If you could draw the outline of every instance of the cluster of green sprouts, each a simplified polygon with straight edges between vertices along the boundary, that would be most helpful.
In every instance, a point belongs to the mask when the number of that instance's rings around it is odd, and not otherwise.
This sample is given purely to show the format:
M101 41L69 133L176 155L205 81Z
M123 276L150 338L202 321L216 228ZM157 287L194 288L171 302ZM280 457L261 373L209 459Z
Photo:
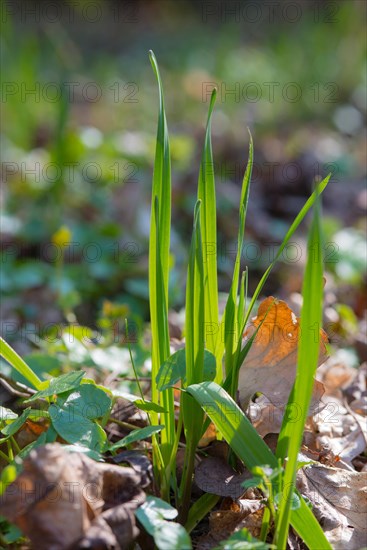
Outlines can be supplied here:
M286 460L286 468L271 481L277 495L281 486L287 486L289 498L280 499L277 508L274 542L277 548L285 548L290 522L310 548L330 548L318 523L303 499L298 497L299 506L294 507L294 489L297 460L312 390L319 350L310 328L316 321L320 327L322 305L323 271L321 256L321 237L318 198L328 184L329 176L319 183L289 229L274 259L262 277L251 299L247 300L247 271L240 273L240 261L243 244L253 159L253 147L251 135L248 161L243 180L239 209L237 257L234 266L232 281L223 317L219 318L216 254L211 254L217 243L215 182L211 138L211 120L216 97L216 89L211 94L193 221L193 228L186 282L185 349L171 357L168 324L168 301L171 207L171 169L169 139L164 104L163 88L155 55L151 52L150 57L159 87L159 112L152 194L149 260L149 287L152 337L152 401L163 408L161 413L150 413L152 424L164 424L164 430L153 437L154 473L163 498L169 501L173 494L179 513L179 519L190 531L219 499L215 495L205 494L191 506L191 489L196 447L210 420L235 454L251 469L266 465L273 469ZM318 249L319 255L309 254L303 283L303 302L298 360L297 377L288 403L297 402L302 410L301 419L291 424L285 416L276 453L272 453L235 402L239 371L254 338L243 348L242 335L254 305L273 267L306 214L315 205L312 224L309 232L308 251ZM180 483L176 476L175 460L182 429L185 436L185 453L183 473ZM175 421L173 386L181 378L181 397L178 422ZM224 339L221 330L213 330L204 335L204 326L224 327ZM264 525L269 520L267 511L264 515Z
M151 402L145 398L138 383L141 396L134 398L135 404L148 413L149 426L135 431L113 445L108 442L104 428L109 419L117 394L84 378L84 372L68 373L52 380L42 381L2 338L0 353L38 391L28 402L42 398L50 407L41 414L50 420L50 427L37 444L54 441L58 435L71 444L78 443L93 451L115 453L120 448L147 437L152 437L155 491L164 500L151 496L137 512L138 519L155 539L158 548L165 548L161 536L167 522L178 515L178 523L170 521L171 548L191 548L189 533L220 499L217 495L206 493L193 503L191 493L197 444L210 423L214 422L218 435L229 444L228 460L232 463L236 455L255 476L250 482L262 489L265 505L260 541L254 541L249 534L241 531L233 535L233 549L239 540L249 541L250 548L265 548L271 527L273 534L272 547L283 550L286 546L290 523L311 550L331 548L309 506L295 488L295 476L299 467L298 458L318 360L319 346L312 327L321 323L323 275L319 204L319 196L328 184L329 176L319 183L291 225L273 261L262 276L251 299L247 295L248 273L240 270L253 159L253 147L251 134L247 167L244 175L239 206L237 254L229 293L223 316L219 318L216 255L212 253L217 247L216 200L211 135L211 120L216 97L216 90L211 96L199 177L186 282L185 348L171 355L168 325L171 206L171 174L170 151L162 84L156 59L151 51L150 58L157 79L159 92L159 111L152 193L149 253L149 286L152 344ZM268 447L235 401L238 383L238 374L256 334L243 346L242 335L253 308L272 269L303 219L313 206L313 217L308 238L308 252L303 285L303 303L296 379L287 404L297 403L301 413L297 421L291 421L285 413L275 454ZM30 407L19 417L7 409L0 443L5 442L11 451L15 432L37 412ZM182 477L177 477L176 456L183 434L185 449ZM72 394L74 411L81 417L76 425L70 426L67 414ZM84 419L79 413L85 403L94 403L99 411ZM177 412L174 401L174 388L180 383L180 405ZM1 481L4 486L10 482L4 475ZM204 327L215 327L205 335ZM3 454L11 464L14 457Z

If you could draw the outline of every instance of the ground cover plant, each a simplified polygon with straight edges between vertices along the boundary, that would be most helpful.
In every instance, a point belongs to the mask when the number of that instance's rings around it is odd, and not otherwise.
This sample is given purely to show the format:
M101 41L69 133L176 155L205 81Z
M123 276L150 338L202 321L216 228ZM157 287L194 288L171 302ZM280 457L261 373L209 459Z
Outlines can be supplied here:
M250 490L258 498L246 499L258 502L258 533L245 526L217 544L217 548L285 548L295 532L309 549L333 548L312 510L312 506L296 487L296 472L311 465L312 460L299 454L305 426L314 394L314 375L319 364L325 357L325 336L321 328L323 284L323 245L320 223L321 196L331 176L315 183L314 191L290 226L278 251L249 298L248 291L250 272L240 270L253 162L253 142L250 134L247 166L244 174L238 214L238 240L231 285L223 314L218 313L216 194L211 136L211 117L215 107L216 89L212 91L199 174L186 281L185 338L176 351L172 349L169 326L170 233L171 225L171 169L170 144L165 112L163 87L156 59L151 51L150 60L158 83L159 109L152 191L149 248L149 291L151 339L151 366L150 395L146 394L136 369L129 339L129 322L124 326L135 382L136 395L121 392L93 380L85 371L66 368L63 374L44 380L2 339L1 355L23 378L22 413L18 415L8 408L2 408L1 421L0 457L5 465L1 480L3 495L0 512L19 526L38 548L55 540L65 547L78 541L97 545L97 541L133 548L136 536L141 548L150 548L153 542L160 550L192 548L191 533L217 504L221 495L212 490L195 493L194 472L202 438L211 429L224 448L223 456L234 477L245 469L252 474L240 482L240 496ZM41 501L47 502L47 485L61 479L69 491L72 482L97 484L103 512L91 504L92 498L80 491L80 510L85 505L94 508L89 530L75 528L67 542L51 520L47 528L36 523L38 501L22 502L22 487L28 483L33 489L41 487ZM266 287L267 278L300 224L311 210L312 220L308 234L307 254L302 293L303 301L300 319L295 318L285 303L270 297L260 304L256 318L254 309ZM246 413L255 392L264 392L266 378L272 378L274 387L283 363L283 418L275 448L271 449L254 427ZM137 409L146 413L144 426L116 418L116 404L120 398L132 402ZM63 344L72 347L73 355L82 355L86 365L96 364L98 346L93 342L88 350L80 338L70 339L66 329ZM65 492L57 499L53 513L60 525L73 520L61 504L68 500L71 492ZM115 441L109 440L108 429L111 423L128 430L128 435ZM23 446L17 436L26 427L38 436ZM7 541L18 540L19 532L7 526ZM143 454L135 450L135 444L150 438ZM74 479L68 460L82 475ZM52 458L58 469L57 476L49 467Z

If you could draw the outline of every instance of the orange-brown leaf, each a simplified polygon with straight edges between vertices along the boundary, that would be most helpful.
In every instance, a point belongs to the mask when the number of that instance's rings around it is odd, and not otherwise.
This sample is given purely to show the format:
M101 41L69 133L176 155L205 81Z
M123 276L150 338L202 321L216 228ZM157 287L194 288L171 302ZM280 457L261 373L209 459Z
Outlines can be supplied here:
M281 406L286 403L295 378L297 361L298 344L300 333L300 321L285 302L268 296L260 305L257 316L252 319L251 323L244 333L244 341L248 340L258 328L256 336L239 374L239 386L240 402L246 409L253 394L259 391L266 395L274 405ZM315 337L319 337L320 345L319 365L325 361L327 355L326 350L327 336L323 330L310 327L315 333ZM314 391L314 401L319 400L323 392L322 385L316 381Z

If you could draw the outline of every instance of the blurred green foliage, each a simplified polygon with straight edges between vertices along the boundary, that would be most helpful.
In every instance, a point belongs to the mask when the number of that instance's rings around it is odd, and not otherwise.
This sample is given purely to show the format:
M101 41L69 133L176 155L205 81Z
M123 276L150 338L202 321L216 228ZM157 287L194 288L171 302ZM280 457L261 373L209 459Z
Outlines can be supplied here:
M3 247L1 289L7 299L4 318L14 320L18 327L43 320L44 308L50 308L50 322L77 321L91 326L102 315L104 299L115 303L129 317L147 319L147 260L150 190L155 138L157 95L146 52L152 47L159 60L167 96L165 105L170 126L173 175L173 211L176 231L172 235L172 304L178 307L184 302L183 284L195 187L210 87L218 85L218 105L212 121L218 192L219 241L225 245L218 256L220 288L227 291L229 286L228 268L236 232L231 220L239 198L239 183L245 158L243 144L248 125L256 139L253 219L250 211L248 240L261 248L269 235L281 240L285 221L299 195L307 195L314 175L334 170L336 183L354 194L364 173L362 150L365 138L364 117L365 54L364 3L359 1L275 3L234 2L230 11L224 2L164 1L102 2L72 1L63 0L55 12L45 2L34 2L20 1L13 6L3 3L2 74L2 176L5 183L2 218ZM331 204L328 216L338 227L330 235L340 247L340 263L327 265L338 279L360 286L363 281L363 239L360 219L339 220L340 211ZM294 163L302 170L296 177L284 178L284 170L269 176L270 163L281 166ZM55 242L55 234L64 226L70 233L69 245ZM261 272L268 262L265 253L251 262ZM282 203L279 211L273 211L273 192ZM275 277L270 288L276 290L280 284ZM356 229L342 229L346 225L357 225ZM327 193L339 193L337 185Z

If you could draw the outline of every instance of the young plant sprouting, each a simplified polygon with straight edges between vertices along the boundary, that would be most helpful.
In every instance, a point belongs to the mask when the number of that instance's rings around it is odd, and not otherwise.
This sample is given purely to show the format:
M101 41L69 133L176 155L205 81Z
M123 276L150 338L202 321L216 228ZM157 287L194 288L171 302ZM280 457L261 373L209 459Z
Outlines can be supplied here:
M158 434L153 442L156 472L166 492L170 486L175 496L180 519L190 530L196 523L189 509L191 487L196 446L207 425L203 411L212 420L220 434L249 469L266 464L278 469L278 457L273 455L234 400L237 391L238 373L252 342L242 346L242 333L249 320L254 305L272 269L308 211L317 203L329 180L330 175L320 182L295 219L285 236L273 261L267 268L247 307L247 272L240 277L240 260L243 242L253 160L253 145L250 133L249 158L243 181L239 209L238 248L231 286L223 317L219 320L216 254L211 248L216 245L215 189L211 135L211 122L216 96L215 88L211 96L198 185L198 201L195 208L193 231L188 268L186 298L186 339L185 356L180 352L180 375L182 382L179 416L175 436L169 431L160 443ZM168 296L167 291L168 282L167 241L170 208L166 205L157 216L158 200L167 201L170 191L169 170L170 166L168 133L164 107L162 83L154 54L150 52L151 61L157 78L159 90L159 111L155 166L153 181L150 256L150 290L157 294L150 297L153 349L162 349L167 337ZM287 535L289 521L310 548L330 547L318 523L305 503L293 490L296 467L295 458L299 449L305 421L305 416L293 429L292 460L278 477L293 485L288 499L280 499L279 512L280 519L276 527L275 542L281 549ZM310 327L314 321L320 323L322 300L322 262L315 266L314 257L310 252L310 247L322 244L317 207L309 237L309 252L306 269L306 281L303 290L305 318L304 326ZM312 346L312 361L308 368L304 368L305 349L309 345L313 332L305 329L301 334L298 358L297 382L302 368L302 378L307 378L307 385L296 383L300 405L304 411L308 410L318 355L318 343ZM155 386L154 395L157 403L164 407L168 398L165 393L178 382L177 374L169 381L167 374L167 356L160 361L157 357L152 372L152 387L161 381L165 371L165 389L161 392ZM174 454L183 427L186 443L183 476L179 489L174 468ZM193 505L197 522L216 501L204 495ZM214 356L216 371L211 377L204 367L205 352ZM224 340L221 330L214 330L205 335L204 326L224 326ZM158 449L169 442L168 462ZM158 245L159 240L158 221L164 228L161 249ZM283 427L281 438L289 441L288 431ZM173 409L169 420L170 430L174 424ZM284 449L284 443L279 457L285 458ZM298 508L291 504L296 500L300 502ZM222 361L225 365L225 375L223 380ZM164 423L164 414L157 420ZM279 495L280 486L273 488Z
M231 285L222 319L218 311L216 199L211 134L211 120L216 98L215 89L211 96L198 183L197 201L193 215L193 228L187 272L186 295L185 348L171 355L168 323L171 208L171 160L162 81L154 54L150 51L150 60L158 83L159 109L152 191L149 251L149 294L152 346L151 401L142 396L130 396L136 405L148 413L149 426L136 431L114 444L108 443L104 427L111 418L111 411L119 394L83 378L84 372L70 372L43 382L6 342L0 339L0 353L29 383L38 392L28 400L32 405L19 417L6 408L0 427L9 451L7 455L1 451L1 456L12 464L17 450L13 435L28 419L36 417L35 403L41 397L45 405L41 414L49 420L49 430L42 434L40 443L54 441L58 434L69 443L83 445L97 461L105 452L116 453L122 447L147 437L152 437L154 486L164 501L152 496L135 512L141 523L153 537L158 548L166 548L165 533L172 531L172 550L192 547L188 534L216 503L220 497L206 493L193 503L191 491L197 445L210 420L234 453L257 478L251 481L262 490L267 505L264 513L260 541L255 541L244 529L233 537L233 544L244 542L254 548L285 548L290 524L311 550L331 548L310 508L295 488L298 454L312 392L313 378L318 359L319 344L310 328L321 323L322 289L321 235L319 207L320 196L328 183L330 176L319 182L290 227L274 259L260 280L250 300L247 296L248 272L241 273L240 262L245 235L245 226L253 161L253 141L250 133L248 161L243 180L238 217L238 244ZM297 422L284 420L275 454L270 450L236 402L239 372L257 332L243 345L242 335L251 315L252 310L275 264L302 221L314 205L313 219L308 239L308 251L303 289L303 303L296 379L287 404L297 403L303 412ZM95 403L98 414L80 419L80 424L89 435L70 430L63 416L71 394L80 411L85 403ZM176 454L184 434L184 461L181 479L177 475ZM180 382L180 406L175 408L174 387ZM268 546L271 520L274 525L273 545ZM172 520L177 517L181 525Z

